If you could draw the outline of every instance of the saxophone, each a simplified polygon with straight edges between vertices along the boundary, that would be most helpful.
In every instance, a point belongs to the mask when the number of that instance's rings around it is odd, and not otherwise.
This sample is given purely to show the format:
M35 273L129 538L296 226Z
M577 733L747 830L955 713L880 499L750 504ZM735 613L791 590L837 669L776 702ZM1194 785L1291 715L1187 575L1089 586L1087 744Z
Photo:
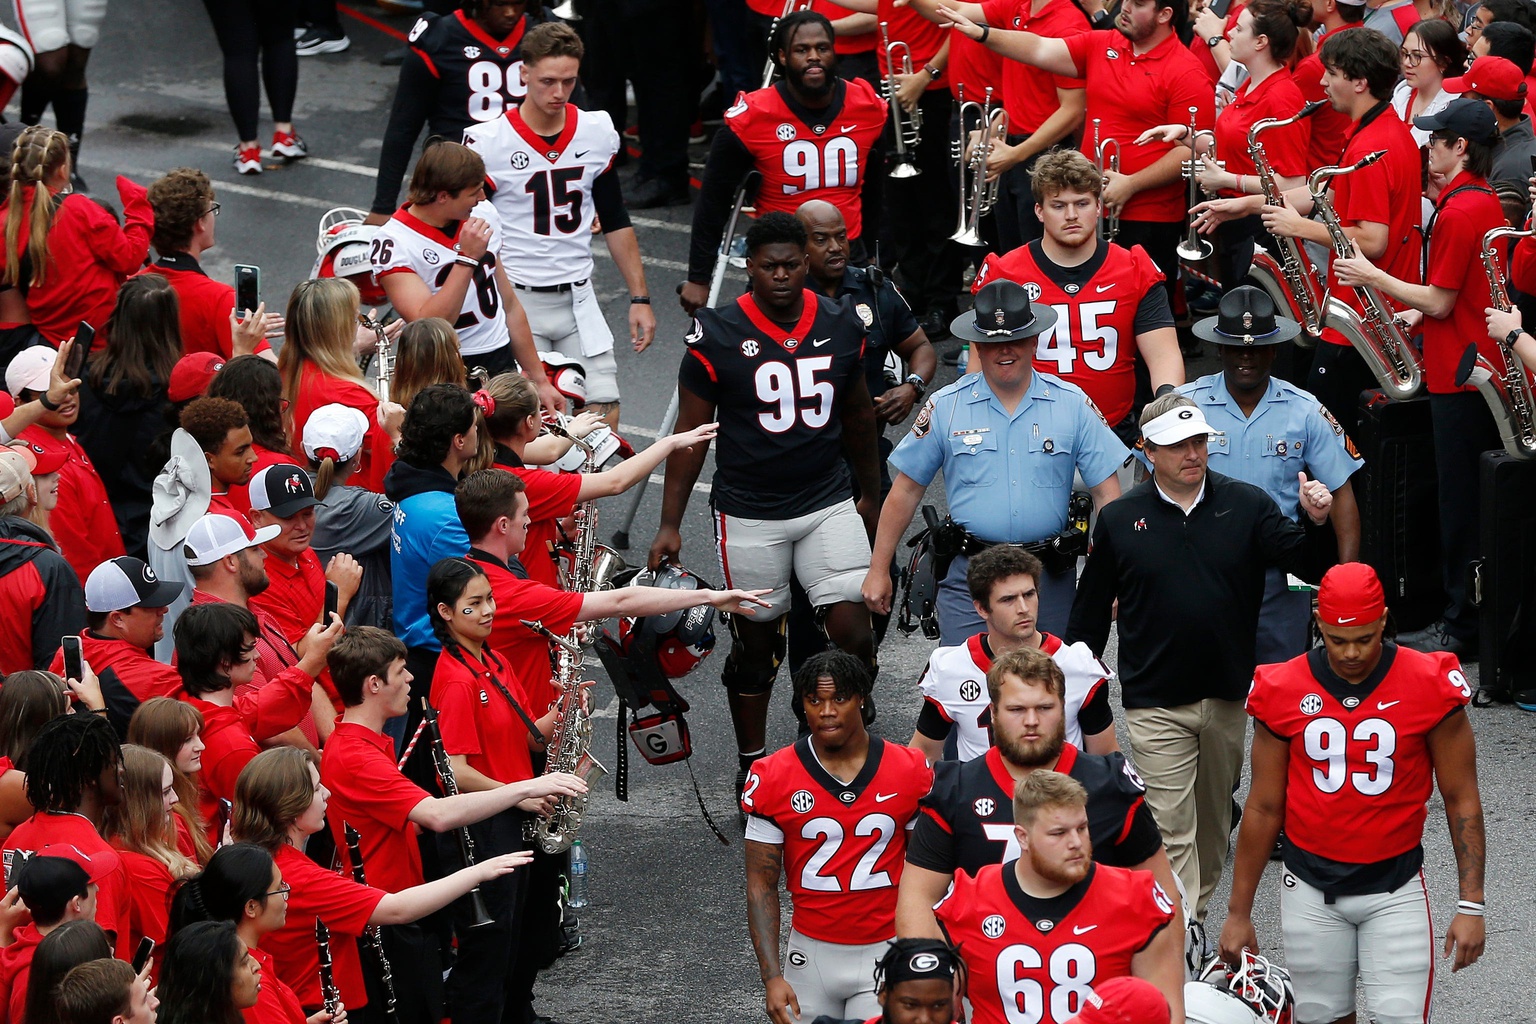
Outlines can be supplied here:
M383 323L359 312L357 318L359 324L375 333L377 339L374 357L375 381L375 391L380 401L388 401L390 397L390 387L392 375L392 357L389 343L386 337Z
M1354 288L1364 311L1363 317L1336 295L1327 296L1325 304L1325 322L1345 336L1370 368L1381 388L1392 399L1405 400L1419 393L1423 382L1423 366L1421 354L1412 346L1402 325L1387 302L1373 286ZM1327 195L1327 182L1333 177L1349 173L1374 163L1386 155L1386 150L1377 150L1349 166L1331 165L1319 168L1309 175L1308 188L1317 213L1328 230L1335 258L1352 256L1354 243L1345 233Z
M1268 250L1256 244L1250 272L1257 284L1270 294L1277 308L1289 308L1293 317L1303 325L1308 335L1316 336L1321 333L1324 320L1324 290L1314 266L1307 257L1300 239L1276 235L1280 256L1278 261ZM1292 117L1283 119L1269 118L1256 121L1247 134L1248 153L1256 168L1266 206L1284 206L1284 200L1260 137L1265 132L1290 125L1311 115L1324 105L1324 101L1311 101Z
M1497 422L1504 448L1512 458L1526 461L1536 459L1536 402L1530 378L1519 358L1501 337L1497 342L1503 365L1502 371L1479 353L1475 344L1468 346L1457 375L1457 384L1473 383L1482 395ZM1499 248L1496 244L1500 239L1531 237L1536 231L1502 226L1484 233L1480 255L1490 286L1491 306L1507 312L1512 306L1499 265Z

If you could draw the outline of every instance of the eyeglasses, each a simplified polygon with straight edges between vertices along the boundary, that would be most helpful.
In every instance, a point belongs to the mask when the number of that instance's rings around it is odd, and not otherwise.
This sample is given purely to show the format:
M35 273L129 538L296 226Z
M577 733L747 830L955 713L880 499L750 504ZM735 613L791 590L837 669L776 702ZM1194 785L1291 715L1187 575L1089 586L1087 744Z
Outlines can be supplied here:
M216 217L220 214L221 205L217 202L212 202L209 209L205 211L203 215L205 216L210 213Z
M286 897L291 893L292 889L290 884L284 883L278 889L265 893L268 897L280 895Z
M1417 67L1427 58L1431 56L1427 51L1411 51L1404 48L1399 48L1398 52L1400 60L1405 66L1412 68Z
M1438 132L1430 133L1429 142L1432 144L1437 142L1447 146L1453 145L1460 136L1450 133Z

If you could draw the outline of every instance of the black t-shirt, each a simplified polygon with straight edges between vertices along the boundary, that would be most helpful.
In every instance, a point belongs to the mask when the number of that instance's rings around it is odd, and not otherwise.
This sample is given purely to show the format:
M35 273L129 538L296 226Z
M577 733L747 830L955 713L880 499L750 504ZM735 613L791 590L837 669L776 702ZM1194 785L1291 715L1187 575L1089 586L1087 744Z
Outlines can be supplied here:
M982 867L1017 857L1013 812L1014 782L995 747L985 755L966 762L941 761L934 765L935 781L908 843L907 861L919 867L942 873L964 871L973 875ZM1133 867L1146 861L1162 846L1162 838L1144 798L1145 788L1122 754L1090 755L1066 744L1055 769L1071 776L1083 785L1088 794L1087 808L1094 861L1119 867Z
M873 399L903 381L899 372L894 385L885 376L885 362L888 354L918 330L920 325L907 302L887 276L875 269L849 266L834 298L849 306L867 330L867 340L864 362L866 384Z
M863 373L865 331L858 317L844 304L806 290L803 316L794 326L772 322L749 294L719 309L700 309L686 339L688 346L679 370L679 385L714 405L720 425L712 493L715 510L733 516L782 520L809 514L852 497L851 479L843 457L841 403Z

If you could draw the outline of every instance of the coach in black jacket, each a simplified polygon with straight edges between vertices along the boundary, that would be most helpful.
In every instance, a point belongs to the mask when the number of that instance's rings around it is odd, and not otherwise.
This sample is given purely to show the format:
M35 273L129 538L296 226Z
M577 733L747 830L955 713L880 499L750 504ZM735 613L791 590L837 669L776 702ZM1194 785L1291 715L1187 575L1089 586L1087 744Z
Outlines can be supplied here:
M1267 567L1287 566L1300 558L1306 535L1261 488L1207 470L1209 425L1190 399L1172 392L1151 402L1140 416L1145 449L1154 476L1101 510L1065 639L1086 641L1095 652L1104 652L1117 597L1119 630L1118 670L1133 754L1174 868L1200 918L1221 874L1231 826L1232 792L1241 771L1246 720L1243 702L1255 667L1255 638ZM1316 522L1325 519L1332 497L1324 484L1299 480L1300 507Z

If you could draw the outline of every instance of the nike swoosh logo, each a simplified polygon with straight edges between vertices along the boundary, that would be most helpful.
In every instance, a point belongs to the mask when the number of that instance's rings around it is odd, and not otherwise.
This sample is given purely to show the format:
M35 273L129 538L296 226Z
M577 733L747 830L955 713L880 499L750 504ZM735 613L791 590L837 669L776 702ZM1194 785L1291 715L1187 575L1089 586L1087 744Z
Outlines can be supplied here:
M1102 293L1116 286L1115 283L1104 285L1100 285L1095 288L1096 293Z
M1098 924L1081 927L1074 926L1073 931L1074 935L1080 936L1097 928Z
M576 159L579 159L585 156L589 151L581 151L573 153L573 157Z
M1340 616L1338 619L1339 624L1343 625L1351 623L1355 621L1356 617L1353 616L1349 617L1344 617Z
M897 793L890 794L876 794L875 799L876 803L882 803L894 798L900 794Z
M1400 699L1388 702L1378 702L1378 710L1385 710L1401 703Z
M850 132L858 128L857 124L852 125L845 125L840 127L839 131L842 133Z
M813 341L813 347L820 347L832 341L831 337Z
M1219 518L1229 513L1232 509L1227 509L1214 513L1214 517Z

